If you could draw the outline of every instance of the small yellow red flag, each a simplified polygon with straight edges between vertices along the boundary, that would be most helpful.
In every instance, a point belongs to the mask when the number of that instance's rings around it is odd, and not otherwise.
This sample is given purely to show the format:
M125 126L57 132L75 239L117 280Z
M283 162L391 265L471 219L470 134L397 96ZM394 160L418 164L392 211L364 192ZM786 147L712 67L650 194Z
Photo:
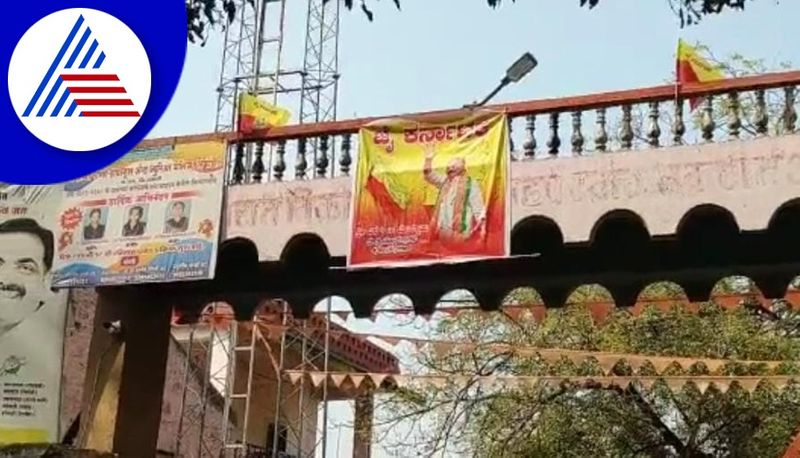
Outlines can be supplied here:
M239 119L238 128L241 133L248 133L258 129L282 126L287 124L291 115L289 111L283 108L273 105L262 100L256 95L248 93L241 94L239 102Z
M704 83L724 79L725 75L719 66L715 65L702 56L696 48L679 39L676 62L676 69L677 81L679 85L697 83ZM692 111L699 102L696 98L689 101Z

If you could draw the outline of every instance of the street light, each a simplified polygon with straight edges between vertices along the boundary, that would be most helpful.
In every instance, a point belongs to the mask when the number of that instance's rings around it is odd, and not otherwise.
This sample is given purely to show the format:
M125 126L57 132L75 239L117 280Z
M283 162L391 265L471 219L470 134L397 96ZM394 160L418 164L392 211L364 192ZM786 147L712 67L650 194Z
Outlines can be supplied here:
M506 86L512 83L518 82L537 66L538 62L531 53L526 52L519 58L506 70L506 74L496 88L480 102L466 105L465 108L474 108L482 106L486 104Z

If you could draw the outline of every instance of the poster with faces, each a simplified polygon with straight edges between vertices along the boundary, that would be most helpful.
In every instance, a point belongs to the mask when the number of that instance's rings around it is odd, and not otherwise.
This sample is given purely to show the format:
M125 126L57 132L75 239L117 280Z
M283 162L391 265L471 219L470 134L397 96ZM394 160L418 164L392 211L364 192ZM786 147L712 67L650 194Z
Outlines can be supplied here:
M226 146L224 142L211 141L137 148L112 165L85 177L63 184L63 195L58 211L56 237L57 251L53 279L54 286L61 288L183 281L213 278L218 244L223 191Z
M0 444L59 442L59 413L63 347L67 300L67 291L55 293L50 289L54 252L54 228L59 196L57 187L0 185Z

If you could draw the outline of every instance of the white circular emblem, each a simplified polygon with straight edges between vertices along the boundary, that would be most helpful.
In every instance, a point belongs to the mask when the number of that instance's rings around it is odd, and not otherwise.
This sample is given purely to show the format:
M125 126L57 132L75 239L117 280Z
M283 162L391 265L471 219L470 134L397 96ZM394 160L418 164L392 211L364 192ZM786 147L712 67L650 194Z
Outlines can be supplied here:
M138 122L148 103L151 87L151 71L148 56L140 40L128 26L113 16L98 10L82 8L60 10L44 17L28 29L17 44L10 61L8 73L8 90L14 108L21 121L30 132L42 141L54 147L69 151L92 151L111 145L126 135Z

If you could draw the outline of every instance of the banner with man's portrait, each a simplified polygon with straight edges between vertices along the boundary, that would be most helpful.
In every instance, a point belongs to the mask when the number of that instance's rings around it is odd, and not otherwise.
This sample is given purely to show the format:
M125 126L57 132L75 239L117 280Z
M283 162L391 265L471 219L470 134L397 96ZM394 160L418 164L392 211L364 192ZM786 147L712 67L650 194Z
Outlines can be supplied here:
M359 136L359 152L353 197L349 267L391 266L464 261L482 258L505 256L508 251L508 164L509 152L507 120L503 114L479 112L468 117L423 122L411 119L396 119L375 122L361 129Z
M226 143L213 141L136 149L111 166L86 177L63 185L63 197L58 214L56 257L53 284L57 287L90 286L181 281L213 278L218 244L223 190Z
M67 291L55 293L50 289L54 255L56 215L60 189L56 187L0 185L0 444L58 442L62 361L67 299Z

